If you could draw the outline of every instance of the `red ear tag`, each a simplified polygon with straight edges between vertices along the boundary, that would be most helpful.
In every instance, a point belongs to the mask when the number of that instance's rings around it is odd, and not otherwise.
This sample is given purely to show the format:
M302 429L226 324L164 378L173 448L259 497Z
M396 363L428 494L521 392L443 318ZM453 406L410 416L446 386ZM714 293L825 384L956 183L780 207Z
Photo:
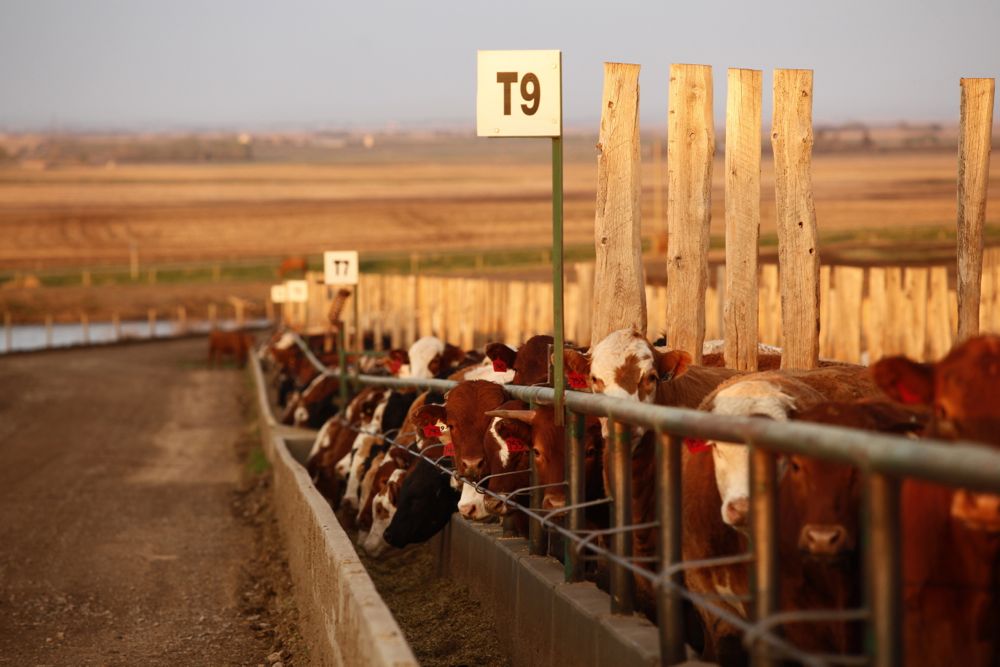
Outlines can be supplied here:
M495 359L492 363L493 368L494 372L500 373L504 373L508 371L507 364L501 359Z
M394 375L398 374L400 369L402 365L401 361L397 359L393 359L389 361L388 368L390 372Z
M443 456L448 457L455 457L455 451L453 443L449 443L445 444L443 452Z
M573 389L587 389L587 379L584 374L577 372L570 371L567 375L570 387Z
M440 428L434 424L428 424L423 427L423 433L426 438L436 438L441 437L442 433Z
M684 438L684 444L691 453L697 453L708 450L711 446L706 440L695 438Z
M903 383L899 382L896 387L901 399L904 404L919 404L923 402L921 397L910 389Z
M505 439L505 443L510 453L516 453L528 451L527 445L520 439L516 437L510 437Z

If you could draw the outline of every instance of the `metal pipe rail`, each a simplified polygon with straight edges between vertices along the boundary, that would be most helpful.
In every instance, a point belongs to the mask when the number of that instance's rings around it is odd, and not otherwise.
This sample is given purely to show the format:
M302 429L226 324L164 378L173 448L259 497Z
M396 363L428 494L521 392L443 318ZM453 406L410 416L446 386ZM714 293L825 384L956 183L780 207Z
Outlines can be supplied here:
M612 566L612 597L616 611L632 609L630 572L657 585L662 664L674 664L685 659L682 599L687 599L744 632L745 643L767 645L767 652L755 654L755 664L771 664L784 657L808 664L859 664L859 656L810 656L787 643L773 632L774 627L788 622L868 618L872 636L870 662L877 666L901 664L901 586L899 576L899 478L907 477L979 491L1000 492L1000 452L972 443L912 439L825 425L717 415L571 391L563 399L567 414L567 480L570 502L563 513L570 517L568 528L510 498L497 496L475 482L467 482L527 514L529 518L606 559ZM795 454L857 466L867 474L867 511L870 518L866 548L870 609L779 613L777 607L777 497L776 454ZM680 558L681 492L681 449L684 436L747 444L751 449L752 472L761 483L751 483L753 556L735 556L752 562L751 593L755 618L752 622L716 605L710 598L684 589L680 575L685 567ZM651 572L628 557L631 541L618 539L612 551L595 544L582 526L582 414L607 418L614 441L624 440L630 426L654 430L657 434L657 522L641 526L659 528L660 573ZM446 380L356 375L352 378L360 385L447 391L458 383ZM549 387L504 386L510 396L532 404L553 405L556 391ZM620 491L631 487L629 456L613 456L612 484ZM582 577L581 553L567 544L566 579L571 582ZM628 524L628 512L614 512L613 534L625 534L639 527ZM706 560L703 567L727 563L734 557ZM326 369L312 356L318 369Z

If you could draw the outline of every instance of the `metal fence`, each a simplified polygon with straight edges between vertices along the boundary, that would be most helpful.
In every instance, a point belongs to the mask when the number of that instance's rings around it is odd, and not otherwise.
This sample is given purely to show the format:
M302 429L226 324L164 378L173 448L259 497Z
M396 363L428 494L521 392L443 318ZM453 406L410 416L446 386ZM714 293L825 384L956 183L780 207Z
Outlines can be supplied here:
M656 587L662 664L669 665L686 660L683 599L709 611L744 633L743 643L752 652L755 665L770 665L787 658L808 665L902 665L900 525L900 479L907 477L978 491L1000 492L1000 452L973 443L910 439L845 428L799 422L783 423L761 418L729 417L686 409L651 405L569 390L565 395L567 448L565 484L568 488L566 507L541 511L541 490L532 465L529 486L506 495L494 494L479 481L462 478L438 459L410 452L530 517L530 553L543 554L545 528L568 539L565 557L566 581L582 580L584 551L608 560L612 613L631 613L634 609L634 574L647 580ZM866 537L863 541L867 566L867 606L855 610L778 611L777 484L777 455L800 455L857 466L866 475ZM750 551L746 554L693 562L681 561L681 457L684 437L746 444L751 450L751 496ZM868 655L849 656L808 654L783 639L775 629L788 622L865 621L869 628ZM682 580L683 570L747 562L751 571L750 598L753 620L746 619L718 605L714 599L685 589ZM656 522L631 524L631 428L653 429L657 436L656 465ZM584 501L584 415L607 418L611 500ZM323 366L299 337L298 344L318 371L364 386L449 390L458 383L445 380L418 380L357 374L348 376L344 363L337 371ZM631 553L631 531L657 529L659 572L648 570ZM505 385L507 395L534 405L553 405L556 391L549 387ZM584 529L584 508L602 502L611 502L611 528L596 531ZM532 493L528 506L514 500L520 491ZM600 535L611 537L609 548L594 543ZM385 441L402 448L387 436Z

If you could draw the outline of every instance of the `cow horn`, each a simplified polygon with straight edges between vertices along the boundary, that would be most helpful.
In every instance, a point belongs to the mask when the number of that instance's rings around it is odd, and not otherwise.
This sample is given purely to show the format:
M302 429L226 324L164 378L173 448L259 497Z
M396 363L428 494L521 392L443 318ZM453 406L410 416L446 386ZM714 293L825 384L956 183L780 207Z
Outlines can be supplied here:
M536 412L535 410L516 410L498 409L485 412L485 416L494 417L516 419L530 424L534 419Z

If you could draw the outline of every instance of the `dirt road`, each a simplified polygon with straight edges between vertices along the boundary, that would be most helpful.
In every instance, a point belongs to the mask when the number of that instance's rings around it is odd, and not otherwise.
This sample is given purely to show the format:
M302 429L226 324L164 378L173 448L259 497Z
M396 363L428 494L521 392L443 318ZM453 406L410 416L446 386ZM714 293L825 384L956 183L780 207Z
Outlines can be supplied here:
M197 339L126 347L0 358L0 664L35 665L185 665L268 664L267 655L281 644L268 609L287 587L287 582L268 581L271 571L281 578L281 564L269 563L267 526L259 518L265 504L253 495L266 486L266 476L250 482L239 453L250 437L241 403L246 381L241 371L204 368L205 341Z

